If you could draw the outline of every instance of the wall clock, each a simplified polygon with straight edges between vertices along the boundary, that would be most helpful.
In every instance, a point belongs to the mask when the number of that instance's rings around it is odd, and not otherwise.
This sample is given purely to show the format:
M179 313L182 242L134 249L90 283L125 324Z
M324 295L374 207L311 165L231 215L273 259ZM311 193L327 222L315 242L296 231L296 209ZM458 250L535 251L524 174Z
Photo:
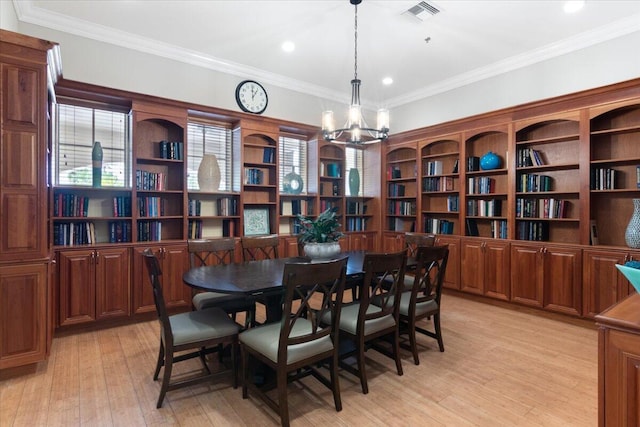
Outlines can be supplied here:
M264 112L267 107L268 101L268 96L266 91L262 85L252 80L245 80L238 84L235 95L238 106L244 111L255 114L260 114Z

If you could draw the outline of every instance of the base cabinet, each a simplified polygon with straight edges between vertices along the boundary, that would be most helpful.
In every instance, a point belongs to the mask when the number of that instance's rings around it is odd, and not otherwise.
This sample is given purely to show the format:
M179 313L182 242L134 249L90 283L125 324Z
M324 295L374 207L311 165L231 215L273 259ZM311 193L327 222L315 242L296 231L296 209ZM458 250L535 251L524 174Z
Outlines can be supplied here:
M0 267L0 369L24 365L37 362L45 359L47 352L47 319L48 315L47 304L48 297L47 280L47 264L42 263Z
M461 267L461 290L472 293L484 295L503 300L509 300L510 289L509 278L509 271L504 267L509 265L509 243L496 240L468 239L463 239L461 245L462 260Z
M116 317L125 317L130 315L130 248L108 248L110 249L80 250L72 250L58 252L59 316L59 326L64 326Z
M449 250L449 254L447 266L443 283L443 287L450 289L460 290L460 239L457 237L449 235L436 235L435 245L448 245Z
M355 251L359 250L370 251L377 251L376 244L377 237L376 233L353 233L348 235L349 249Z
M159 259L162 272L161 281L166 308L188 307L191 305L191 289L183 283L182 276L189 268L189 260L186 244L176 245L149 246ZM134 248L133 297L133 314L155 311L154 299L147 269L142 252L147 248Z
M635 294L615 305L596 317L599 327L599 346L598 362L599 372L598 403L599 427L640 426L640 295Z
M383 233L382 240L382 251L388 253L398 252L404 250L405 246L404 239L404 233L398 233L389 232Z

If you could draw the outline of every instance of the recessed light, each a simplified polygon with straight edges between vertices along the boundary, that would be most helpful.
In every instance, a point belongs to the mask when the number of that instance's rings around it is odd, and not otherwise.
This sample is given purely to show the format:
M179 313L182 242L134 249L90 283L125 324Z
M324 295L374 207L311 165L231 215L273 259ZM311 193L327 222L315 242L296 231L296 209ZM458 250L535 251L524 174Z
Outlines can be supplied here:
M571 1L566 1L564 5L564 11L567 13L574 13L580 10L584 7L585 1L583 0L569 0Z
M393 83L393 79L390 77L386 77L382 79L383 86L384 85L391 85Z
M294 51L295 49L295 44L291 41L285 41L282 45L282 50L285 52L289 53Z

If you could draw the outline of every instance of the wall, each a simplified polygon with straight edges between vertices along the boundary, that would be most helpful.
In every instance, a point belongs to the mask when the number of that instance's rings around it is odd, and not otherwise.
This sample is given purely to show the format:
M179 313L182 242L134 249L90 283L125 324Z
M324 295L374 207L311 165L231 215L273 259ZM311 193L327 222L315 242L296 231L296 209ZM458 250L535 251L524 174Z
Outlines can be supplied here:
M0 0L0 28L11 31L18 32L18 28L19 22L16 15L15 11L12 1Z
M640 77L640 55L636 54L640 41L640 31L625 36L443 93L397 107L391 110L392 132L401 132L486 112ZM235 100L235 87L243 78L116 46L30 24L19 23L18 32L60 43L64 78L109 87L237 111ZM264 116L319 126L321 113L324 109L333 109L337 117L346 117L346 106L341 103L308 95L284 88L267 85L269 104ZM10 9L11 15L16 16L10 2L0 1L3 9ZM368 123L375 123L374 117L368 118ZM1 22L4 29L6 12Z

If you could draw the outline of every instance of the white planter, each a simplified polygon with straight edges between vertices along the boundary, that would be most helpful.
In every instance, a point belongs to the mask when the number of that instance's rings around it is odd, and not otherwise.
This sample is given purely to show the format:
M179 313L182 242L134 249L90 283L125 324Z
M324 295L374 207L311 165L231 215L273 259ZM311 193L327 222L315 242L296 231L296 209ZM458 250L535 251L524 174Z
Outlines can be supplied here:
M341 252L341 248L338 242L327 242L325 243L306 243L304 247L304 251L306 256L312 259L330 259L335 257Z
M216 192L219 188L221 178L221 174L216 155L210 154L205 154L198 168L198 182L200 191L211 192Z

